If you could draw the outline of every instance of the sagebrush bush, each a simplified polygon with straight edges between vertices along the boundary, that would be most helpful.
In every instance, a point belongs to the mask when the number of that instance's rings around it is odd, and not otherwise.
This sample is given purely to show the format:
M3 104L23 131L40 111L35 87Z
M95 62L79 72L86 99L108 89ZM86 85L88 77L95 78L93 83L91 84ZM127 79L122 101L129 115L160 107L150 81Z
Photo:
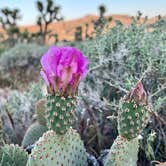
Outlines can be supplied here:
M96 39L85 41L81 43L75 43L75 45L81 49L90 59L90 67L88 75L81 89L81 106L77 109L84 113L80 115L80 123L82 136L84 139L88 149L93 149L97 153L102 149L106 148L105 145L111 145L117 134L116 126L117 127L116 119L119 99L128 92L128 90L138 81L141 79L149 95L149 99L152 104L154 111L158 112L158 114L164 117L165 104L166 100L165 95L165 86L166 78L165 80L166 70L166 37L165 24L164 23L156 28L151 25L144 24L140 25L138 21L134 20L131 25L127 27L118 22L116 26L101 35L96 36ZM140 156L145 154L147 147L152 145L146 145L147 141L146 140L149 134L154 130L159 138L160 137L164 140L160 125L155 126L156 121L164 125L163 121L158 121L156 117L152 116L152 122L149 127L145 129L142 150ZM155 159L164 160L163 156L160 152L164 153L164 146L160 144L158 139L155 140L152 148L155 153ZM89 146L88 139L93 138L93 140ZM95 139L93 133L97 133ZM156 145L158 145L159 149L155 149ZM108 134L112 135L111 140ZM93 128L93 132L89 130Z
M33 84L29 87L29 91L24 91L26 92L22 93L16 90L14 90L10 92L7 100L6 103L4 103L0 109L0 115L3 121L3 128L5 135L6 140L5 141L9 143L15 143L20 144L26 130L31 124L34 120L33 116L34 114L35 104L38 100L42 98L43 96L41 89L41 85L39 84Z
M46 51L47 47L48 46L40 46L36 44L17 44L16 46L2 53L2 55L0 57L0 86L4 87L5 86L10 86L14 88L19 88L19 89L28 87L26 85L26 84L32 81L38 81L39 75L39 67L40 67L39 63L41 55Z
M0 57L0 70L8 70L15 67L22 67L31 65L35 65L35 66L39 64L39 61L42 54L46 51L47 47L40 46L36 44L17 44L16 46L4 52Z

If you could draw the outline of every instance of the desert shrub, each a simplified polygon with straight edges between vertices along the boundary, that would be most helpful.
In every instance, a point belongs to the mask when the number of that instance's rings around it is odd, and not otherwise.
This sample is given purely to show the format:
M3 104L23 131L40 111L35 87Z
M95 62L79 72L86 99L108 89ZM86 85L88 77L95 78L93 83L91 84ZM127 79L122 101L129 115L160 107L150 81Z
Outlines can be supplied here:
M36 44L19 44L14 47L3 53L2 54L0 57L0 74L1 86L5 85L6 84L18 88L16 87L20 87L24 83L26 88L27 83L31 81L36 81L38 80L39 70L40 58L42 54L46 51L47 47L45 46L43 46L43 47Z
M31 65L37 66L39 64L39 60L42 54L46 51L47 47L42 47L36 44L19 44L14 47L3 53L0 58L0 62L1 70L10 70L12 68L19 67L23 67Z
M116 125L116 118L119 100L137 81L142 80L143 83L147 91L153 109L151 122L148 125L144 132L144 136L142 142L142 148L139 155L139 161L142 165L146 165L149 160L157 160L164 161L166 143L164 140L166 133L164 120L165 115L164 111L166 107L165 103L166 101L165 95L166 89L165 79L166 71L166 48L165 50L166 42L166 32L164 28L151 29L145 24L140 25L139 22L134 21L131 25L127 27L118 22L116 26L105 33L96 37L95 39L83 42L80 44L75 43L75 46L79 47L89 58L90 62L89 73L81 89L81 107L77 109L84 113L80 113L80 132L86 144L89 151L97 156L101 150L109 147L112 143L117 134ZM156 136L153 141L149 144L148 138L152 132L156 132ZM151 146L150 156L155 156L152 158L148 158L147 149ZM92 141L89 143L89 139ZM112 138L110 139L110 134Z
M40 83L36 83L29 86L29 90L24 92L20 92L16 90L12 90L9 94L7 100L0 108L0 113L3 123L3 128L5 135L6 140L4 140L8 143L15 143L20 144L27 129L31 124L34 120L33 116L34 114L34 110L35 104L38 100L42 98L43 96L41 89L41 85Z

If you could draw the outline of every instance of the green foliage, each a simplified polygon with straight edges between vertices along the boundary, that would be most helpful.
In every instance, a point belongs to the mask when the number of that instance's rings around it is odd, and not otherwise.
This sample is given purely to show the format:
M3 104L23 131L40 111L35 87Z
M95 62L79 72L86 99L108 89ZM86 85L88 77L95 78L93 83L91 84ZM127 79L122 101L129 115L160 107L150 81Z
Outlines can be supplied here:
M23 89L27 88L27 83L29 83L31 81L38 81L39 77L39 70L40 58L45 51L47 50L47 46L44 46L42 47L36 44L19 44L14 47L2 53L0 57L0 77L1 83L0 81L0 86L10 86L14 88L20 88L18 89L25 88Z
M8 70L12 68L25 67L30 66L28 65L32 65L36 66L40 64L39 63L40 58L45 51L46 51L47 47L43 47L39 46L36 44L17 44L17 45L9 50L4 52L0 57L0 71Z
M42 86L42 82L37 82L39 83L31 83L28 88L27 92L25 92L25 94L30 101L33 106L37 103L36 102L43 98Z
M17 143L17 144L21 143L23 137L26 130L32 122L33 120L32 116L34 115L35 105L36 102L43 97L43 95L41 89L41 85L39 84L33 84L30 86L30 90L23 93L19 92L15 90L11 91L9 94L7 102L5 102L2 106L1 110L1 114L3 121L3 128L5 136L6 137L8 138L8 142L11 143Z
M156 133L154 132L149 134L148 133L147 144L147 149L146 154L149 160L154 160L155 158L155 154L153 153L155 153L153 149L154 147L156 137Z
M145 158L148 147L147 143L148 135L153 129L156 133L156 138L152 147L153 153L155 156L155 160L165 161L165 152L166 148L165 143L165 132L164 128L166 119L165 108L166 99L165 95L166 91L165 77L166 73L166 48L165 50L166 42L166 26L164 17L151 26L146 22L148 18L141 18L141 22L145 23L140 24L140 12L136 18L132 19L132 24L128 26L123 25L120 21L116 21L116 26L110 29L101 35L97 35L95 39L85 41L81 43L75 42L73 46L80 48L90 61L89 71L81 89L81 103L78 109L81 113L79 119L82 137L87 143L87 149L97 156L101 150L101 149L108 148L114 140L117 135L117 131L116 118L120 98L127 94L130 89L138 80L142 80L146 90L149 95L149 100L152 105L152 109L158 114L155 116L153 115L151 121L144 130L143 136L143 140L141 140L142 148L139 154L139 158L142 162L141 164L147 165L149 164ZM87 132L89 128L93 128L92 133L96 133L95 138L93 136L95 135ZM92 139L91 144L88 144L88 139ZM113 118L107 118L108 116Z
M74 113L75 112L73 112L76 106L76 97L67 96L67 97L56 95L48 95L47 98L47 105L46 114L47 124L48 128L53 130L58 134L64 134L70 127L73 123L75 118Z
M129 141L121 136L118 136L114 143L113 144L106 160L104 166L137 166L137 164L136 162L138 158L137 156L138 154L138 140L139 139L135 138Z
M26 147L33 144L37 141L38 141L38 140L43 134L45 132L48 130L46 126L42 125L37 122L33 124L28 128L28 129L25 134L22 142L22 146L25 147Z
M26 166L27 161L28 159L28 155L22 148L17 145L7 145L7 144L3 146L0 151L1 155L1 159L0 164L2 166Z
M4 136L3 129L3 125L1 117L0 118L0 148L4 143Z
M87 161L86 152L84 148L83 143L80 138L76 131L72 129L69 129L65 135L58 135L53 131L49 131L44 134L39 140L36 144L31 154L28 159L27 166L42 166L40 165L47 166L54 166L52 165L61 166L72 166L76 165L83 166L87 166Z

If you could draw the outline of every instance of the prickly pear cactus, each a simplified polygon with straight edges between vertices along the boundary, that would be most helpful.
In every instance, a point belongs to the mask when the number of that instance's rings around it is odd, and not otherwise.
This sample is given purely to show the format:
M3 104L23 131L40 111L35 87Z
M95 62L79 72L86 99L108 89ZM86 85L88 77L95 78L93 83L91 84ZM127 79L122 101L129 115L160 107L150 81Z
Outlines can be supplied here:
M47 86L47 93L48 91L47 99L45 115L49 131L43 134L36 143L32 152L28 159L27 166L87 166L87 158L86 151L80 138L78 133L74 130L70 128L75 120L74 110L75 110L77 98L75 97L78 93L78 86L82 78L84 78L87 72L88 61L80 51L75 48L71 47L61 47L53 46L42 56L41 61L42 69L40 73L44 80Z
M138 140L139 139L135 138L131 140L128 140L125 138L119 135L113 144L107 158L105 162L105 166L137 166L136 161L137 161L138 147Z
M130 92L129 94L124 97L121 101L118 119L118 130L120 135L128 139L132 139L138 136L142 131L147 124L147 123L149 119L147 98L146 93L144 90L142 83L139 82Z
M57 94L53 95L52 96L51 94L47 96L47 103L46 108L47 106L46 112L47 124L48 128L53 130L58 134L64 134L69 128L73 124L75 117L73 112L76 106L76 97L68 96L61 96Z
M46 100L44 99L42 99L38 101L35 105L35 112L37 116L37 120L39 123L40 124L46 126L45 110L45 108Z
M17 145L8 145L6 144L5 146L1 148L0 152L1 154L1 158L0 165L3 166L26 166L27 160L28 160L28 156L27 152L25 152L22 148Z
M118 127L119 135L113 144L110 151L105 163L105 166L136 166L137 161L138 147L138 136L146 125L148 121L149 117L148 113L149 105L148 107L147 97L146 93L141 82L138 82L134 88L129 92L129 94L124 97L121 102L120 110L118 114Z
M27 163L27 166L87 166L87 162L86 151L85 151L83 143L80 138L76 131L72 129L69 129L66 134L62 135L58 135L52 130L51 130L47 132L40 138L32 152Z
M37 122L33 124L28 128L28 130L26 132L22 142L22 146L25 147L26 147L35 143L43 134L43 133L47 131L48 129L46 126L42 125Z

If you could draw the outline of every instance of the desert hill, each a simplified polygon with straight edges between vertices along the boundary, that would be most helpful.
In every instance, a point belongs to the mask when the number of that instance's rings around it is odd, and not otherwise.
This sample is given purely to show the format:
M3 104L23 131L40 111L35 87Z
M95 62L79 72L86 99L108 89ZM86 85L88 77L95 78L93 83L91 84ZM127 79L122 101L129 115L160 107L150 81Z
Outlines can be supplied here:
M83 34L83 38L85 37L86 25L87 23L88 25L88 34L91 34L93 31L93 21L96 21L98 18L98 16L94 15L88 15L74 20L73 20L57 22L53 22L53 23L49 25L48 30L51 30L53 34L54 33L58 34L58 38L60 41L65 40L73 41L74 39L74 34L77 26L82 26ZM115 20L119 20L125 25L129 25L131 22L131 17L128 15L121 15L115 14L117 15L112 15L111 14L113 21L110 22L110 27L113 27L115 24ZM26 26L20 26L20 30L23 31L26 29L31 33L37 32L39 31L39 27L36 25L30 25ZM157 18L155 17L148 20L148 23L152 23L156 21ZM53 36L52 38L50 38L48 42L51 43L52 43L54 39L53 40ZM4 32L3 31L0 27L0 32Z

